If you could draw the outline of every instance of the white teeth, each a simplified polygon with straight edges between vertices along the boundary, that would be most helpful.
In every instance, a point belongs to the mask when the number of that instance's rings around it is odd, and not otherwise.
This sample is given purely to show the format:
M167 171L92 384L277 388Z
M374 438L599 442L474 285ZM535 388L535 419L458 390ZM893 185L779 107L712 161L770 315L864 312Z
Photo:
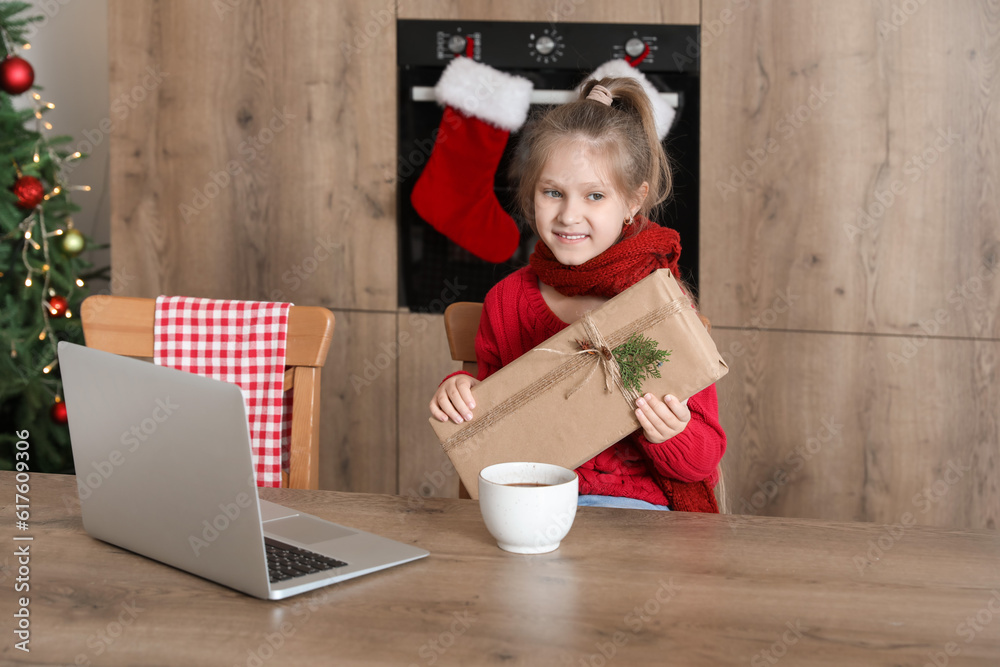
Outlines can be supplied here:
M574 240L586 238L586 235L581 234L577 235L559 234L557 232L557 235L568 240Z

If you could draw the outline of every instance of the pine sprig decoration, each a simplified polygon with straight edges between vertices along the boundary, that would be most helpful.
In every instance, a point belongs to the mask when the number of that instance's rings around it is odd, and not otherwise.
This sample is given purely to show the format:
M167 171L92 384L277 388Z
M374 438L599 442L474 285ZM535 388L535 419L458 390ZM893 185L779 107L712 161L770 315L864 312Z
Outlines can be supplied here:
M659 368L664 362L668 363L672 350L658 350L658 342L639 333L635 333L626 341L612 350L620 369L623 385L642 394L642 381L648 378L660 378L661 374Z

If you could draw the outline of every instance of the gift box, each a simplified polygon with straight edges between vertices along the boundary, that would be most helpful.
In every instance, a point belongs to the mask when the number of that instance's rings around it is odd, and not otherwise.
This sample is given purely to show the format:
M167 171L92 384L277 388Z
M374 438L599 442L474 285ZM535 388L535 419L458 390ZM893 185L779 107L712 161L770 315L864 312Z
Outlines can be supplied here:
M729 372L691 302L667 269L659 269L493 374L472 389L476 404L473 420L458 424L429 420L471 497L478 498L478 476L481 469L492 464L513 461L536 461L574 469L641 426L635 416L635 400L647 392L661 397L669 392L682 401L712 384Z

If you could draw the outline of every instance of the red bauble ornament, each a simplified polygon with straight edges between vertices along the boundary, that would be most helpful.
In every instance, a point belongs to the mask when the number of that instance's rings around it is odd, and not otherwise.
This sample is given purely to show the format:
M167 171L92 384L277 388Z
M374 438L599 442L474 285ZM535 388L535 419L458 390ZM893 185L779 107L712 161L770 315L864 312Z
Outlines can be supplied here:
M29 210L34 208L43 201L45 194L44 186L40 180L31 176L21 176L16 180L12 189L18 200L18 207Z
M57 424L64 425L68 422L66 403L59 401L54 403L50 411L50 416L53 422Z
M55 295L48 300L49 306L49 314L55 317L64 317L67 310L68 303L65 297Z
M11 95L18 95L28 90L34 84L34 72L32 66L25 60L17 56L11 56L0 62L0 89Z

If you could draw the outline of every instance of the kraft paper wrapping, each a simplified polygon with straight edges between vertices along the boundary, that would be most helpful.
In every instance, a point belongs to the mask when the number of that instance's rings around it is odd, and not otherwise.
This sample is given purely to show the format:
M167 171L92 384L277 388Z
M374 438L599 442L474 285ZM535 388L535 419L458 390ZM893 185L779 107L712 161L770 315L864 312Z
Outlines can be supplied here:
M580 354L579 340L592 341L584 322L580 319L472 388L476 403L473 420L459 424L429 420L472 498L478 498L478 476L481 469L496 463L518 461L550 463L574 469L639 427L630 398L606 380L607 373L597 354ZM661 397L669 392L682 401L712 384L728 373L728 368L690 302L668 270L661 268L590 313L590 321L612 349L638 331L658 342L658 349L672 352L660 368L661 378L646 378L641 389Z

